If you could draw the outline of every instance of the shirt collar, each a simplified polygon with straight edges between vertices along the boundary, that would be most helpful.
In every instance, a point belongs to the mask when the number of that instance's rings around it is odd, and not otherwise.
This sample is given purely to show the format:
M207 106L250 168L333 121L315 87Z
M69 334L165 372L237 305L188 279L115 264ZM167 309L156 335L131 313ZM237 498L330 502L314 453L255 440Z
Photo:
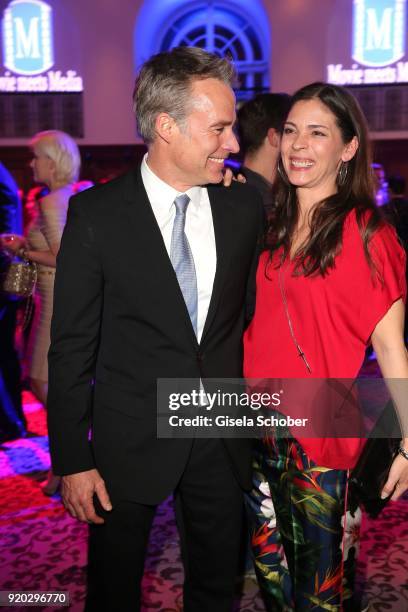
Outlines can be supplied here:
M147 163L148 154L146 153L143 158L141 166L141 173L143 182L149 199L152 205L164 213L170 211L173 205L175 198L181 193L159 178L152 170ZM203 188L200 186L193 186L185 192L190 198L191 204L195 207L200 205L201 195Z

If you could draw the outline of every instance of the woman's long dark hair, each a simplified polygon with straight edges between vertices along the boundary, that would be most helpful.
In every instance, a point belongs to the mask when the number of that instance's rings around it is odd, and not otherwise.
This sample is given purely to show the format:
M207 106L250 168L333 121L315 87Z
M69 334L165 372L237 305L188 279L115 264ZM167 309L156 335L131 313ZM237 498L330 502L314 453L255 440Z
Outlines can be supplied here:
M353 158L343 166L337 178L337 192L315 205L311 214L309 238L297 254L297 273L307 276L317 273L323 275L334 266L335 258L341 249L343 225L346 217L351 210L355 209L367 259L370 263L369 242L374 232L381 224L381 217L375 205L373 175L371 165L371 150L365 118L355 98L344 87L318 82L300 88L292 98L291 108L299 101L318 99L333 113L345 144L350 142L354 136L358 139L359 146ZM289 255L291 243L298 219L299 212L295 186L290 184L280 160L278 174L274 189L274 205L267 236L267 244L272 254L282 246L284 257Z

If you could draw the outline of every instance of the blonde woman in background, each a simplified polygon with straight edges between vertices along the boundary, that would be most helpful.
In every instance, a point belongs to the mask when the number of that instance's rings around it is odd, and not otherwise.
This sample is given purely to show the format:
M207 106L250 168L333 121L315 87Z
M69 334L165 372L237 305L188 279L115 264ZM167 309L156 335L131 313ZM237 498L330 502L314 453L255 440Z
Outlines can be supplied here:
M51 191L41 199L39 215L29 230L26 238L19 236L9 236L3 246L10 251L36 263L38 272L36 291L39 300L30 335L27 359L31 390L42 404L46 406L48 387L48 372L47 355L50 343L50 326L51 322L56 259L66 219L69 199L74 192L74 184L78 179L80 167L80 155L77 145L71 137L63 132L54 130L37 133L29 144L33 154L31 165L36 182L46 185ZM56 492L60 479L50 472L42 491L48 496Z

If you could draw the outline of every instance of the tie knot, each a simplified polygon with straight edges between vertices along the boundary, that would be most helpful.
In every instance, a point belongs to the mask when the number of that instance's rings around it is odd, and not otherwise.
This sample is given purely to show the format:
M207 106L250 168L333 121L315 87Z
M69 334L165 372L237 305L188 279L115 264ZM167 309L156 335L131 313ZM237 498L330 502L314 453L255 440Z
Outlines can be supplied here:
M186 194L181 194L175 198L174 202L176 209L176 214L185 214L186 210L187 207L190 200L189 196Z

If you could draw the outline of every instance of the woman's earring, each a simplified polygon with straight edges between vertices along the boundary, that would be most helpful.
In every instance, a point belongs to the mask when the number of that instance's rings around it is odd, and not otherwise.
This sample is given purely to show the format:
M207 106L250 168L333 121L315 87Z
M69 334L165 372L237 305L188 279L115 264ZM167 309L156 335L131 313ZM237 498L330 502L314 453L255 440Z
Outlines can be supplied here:
M348 162L341 162L337 177L338 184L341 186L345 184L348 172Z

